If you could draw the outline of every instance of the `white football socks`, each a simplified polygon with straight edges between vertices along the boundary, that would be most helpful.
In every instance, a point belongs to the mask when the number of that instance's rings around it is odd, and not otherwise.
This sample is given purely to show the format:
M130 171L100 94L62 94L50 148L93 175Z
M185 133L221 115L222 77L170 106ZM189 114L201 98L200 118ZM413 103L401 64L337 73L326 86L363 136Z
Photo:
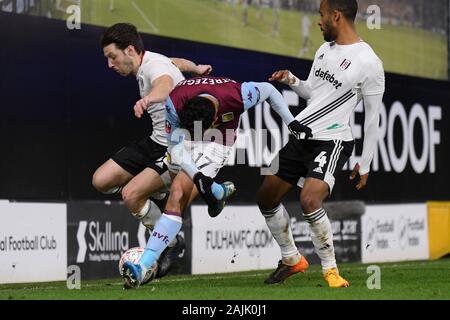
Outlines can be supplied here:
M311 236L316 252L320 259L323 271L325 271L331 268L337 268L335 256L333 241L333 234L330 221L329 220L325 210L321 208L309 214L303 213L303 215L308 223Z
M281 251L282 260L284 264L289 265L294 265L299 262L301 256L295 244L292 233L289 220L289 216L287 212L281 203L279 206L271 210L265 210L259 209L265 218L268 227L272 234L272 235L280 247Z
M132 213L135 217L142 221L143 225L147 227L149 230L153 230L154 227L156 223L161 216L161 212L157 205L152 201L148 199L143 206L140 211L136 213Z

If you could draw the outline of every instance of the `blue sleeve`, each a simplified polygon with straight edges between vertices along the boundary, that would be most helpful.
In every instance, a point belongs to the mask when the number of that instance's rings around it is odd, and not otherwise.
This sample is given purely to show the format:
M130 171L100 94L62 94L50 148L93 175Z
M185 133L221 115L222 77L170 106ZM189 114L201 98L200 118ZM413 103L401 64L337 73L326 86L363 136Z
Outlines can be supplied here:
M241 89L242 98L244 103L244 109L247 110L264 101L268 99L271 106L275 111L282 119L284 123L289 124L294 120L294 116L290 112L289 108L281 94L272 84L265 82L246 82L242 84Z
M168 145L172 144L176 144L184 140L184 134L181 130L177 130L179 127L179 118L173 103L169 96L166 100L166 127L167 139Z
M179 118L175 108L169 96L166 101L166 128L168 147L168 152L170 155L171 162L178 165L193 179L193 177L198 171L198 170L189 153L185 150L183 141L184 143L185 136L184 131L180 127Z

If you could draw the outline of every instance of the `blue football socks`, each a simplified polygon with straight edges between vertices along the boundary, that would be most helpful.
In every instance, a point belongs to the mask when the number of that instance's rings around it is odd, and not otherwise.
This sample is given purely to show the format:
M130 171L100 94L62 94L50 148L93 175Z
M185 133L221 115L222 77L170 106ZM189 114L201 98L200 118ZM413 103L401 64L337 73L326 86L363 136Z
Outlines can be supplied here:
M148 270L155 262L159 257L164 250L168 245L176 236L180 230L182 225L182 220L181 216L170 214L166 214L169 212L165 212L159 219L156 224L142 256L139 263Z

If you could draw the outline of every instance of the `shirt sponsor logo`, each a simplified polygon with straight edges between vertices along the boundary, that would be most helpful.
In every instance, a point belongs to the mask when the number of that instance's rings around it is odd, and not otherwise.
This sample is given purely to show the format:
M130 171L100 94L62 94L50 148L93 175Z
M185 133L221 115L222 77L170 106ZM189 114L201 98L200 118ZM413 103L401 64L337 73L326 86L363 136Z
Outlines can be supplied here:
M335 78L335 74L330 74L328 70L326 71L322 71L322 69L320 67L319 69L315 71L314 75L319 78L332 84L335 88L335 89L339 89L344 84Z

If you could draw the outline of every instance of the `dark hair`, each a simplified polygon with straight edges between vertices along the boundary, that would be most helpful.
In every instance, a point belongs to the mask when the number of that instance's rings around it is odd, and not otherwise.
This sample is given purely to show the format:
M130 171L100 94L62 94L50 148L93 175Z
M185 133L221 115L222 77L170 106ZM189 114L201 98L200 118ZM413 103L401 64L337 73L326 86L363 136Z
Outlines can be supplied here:
M357 15L358 7L357 0L325 0L327 1L328 9L331 11L336 10L341 12L347 20L351 21L355 21L356 15Z
M134 46L135 49L138 54L142 53L144 50L144 45L141 37L138 32L136 27L129 23L117 23L110 27L104 31L101 37L101 44L102 48L114 43L118 49L122 50L126 49L130 45Z
M178 114L181 128L187 130L190 134L192 139L194 139L194 122L201 121L202 127L202 138L205 131L210 128L214 121L216 112L214 105L212 101L206 98L198 96L188 100L185 104L182 109Z

